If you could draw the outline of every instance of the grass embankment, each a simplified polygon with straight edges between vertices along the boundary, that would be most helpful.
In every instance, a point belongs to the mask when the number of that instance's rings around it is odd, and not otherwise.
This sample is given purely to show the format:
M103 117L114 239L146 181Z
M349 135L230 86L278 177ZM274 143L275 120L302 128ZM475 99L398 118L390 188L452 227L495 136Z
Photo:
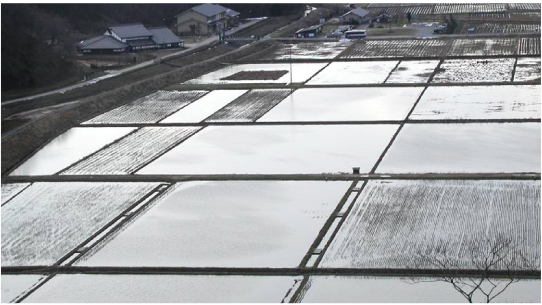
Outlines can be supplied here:
M302 13L297 13L299 14L294 14L285 16L271 17L261 21L250 27L241 30L233 34L232 36L239 37L248 37L252 36L259 37L265 36L280 28L285 26L298 19L302 17Z
M333 14L332 10L322 7L310 12L307 16L296 21L291 23L283 28L279 29L276 33L272 34L273 39L274 38L289 37L293 37L296 31L301 29L318 24L321 18L329 18Z
M94 71L87 67L81 64L74 63L74 67L69 71L65 74L63 78L58 80L53 84L32 88L28 88L17 90L1 91L1 101L15 99L21 97L34 95L58 89L67 86L71 85L83 80L86 75L92 74L92 76L99 76L99 74L93 74Z
M202 61L225 53L234 49L234 47L223 45L180 58L152 66L116 77L104 80L94 84L65 92L64 94L55 94L48 96L35 99L12 105L2 106L2 118L5 118L13 114L29 110L70 102L87 97L118 88L128 83L140 81L154 76L170 72L175 70L182 66ZM3 132L8 131L3 129Z
M408 36L413 35L417 33L417 30L413 29L390 29L392 30L385 28L380 28L376 29L368 29L367 31L367 35L370 36L380 36L378 37L387 36Z

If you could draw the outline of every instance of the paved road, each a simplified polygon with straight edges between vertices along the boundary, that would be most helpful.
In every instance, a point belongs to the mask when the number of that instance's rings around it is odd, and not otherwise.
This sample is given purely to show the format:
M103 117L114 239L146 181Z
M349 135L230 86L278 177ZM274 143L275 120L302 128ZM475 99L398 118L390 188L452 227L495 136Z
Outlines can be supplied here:
M58 89L38 94L15 99L1 102L2 105L7 105L30 100L37 98L59 93L61 94L74 89L94 84L105 79L114 77L136 70L153 65L155 61L155 59L148 61L119 70L107 71L110 72L106 75L92 79L83 81ZM186 49L161 57L161 60L191 52L196 48L219 41L217 36L212 36L200 41L191 43L189 42L185 42ZM247 23L243 24L236 28L225 33L230 35L240 30L250 26L264 19L262 17L257 19L253 19Z

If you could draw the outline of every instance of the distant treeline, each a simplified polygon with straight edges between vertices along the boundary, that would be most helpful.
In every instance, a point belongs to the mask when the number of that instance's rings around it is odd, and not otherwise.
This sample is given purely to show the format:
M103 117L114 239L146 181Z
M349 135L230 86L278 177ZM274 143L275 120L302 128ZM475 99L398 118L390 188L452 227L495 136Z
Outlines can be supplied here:
M73 49L74 42L70 24L67 20L57 15L51 14L35 6L26 4L2 4L1 39L2 39L1 54L2 66L1 70L2 92L13 90L39 87L52 84L59 80L65 79L74 74L75 65L66 58Z
M140 3L138 4L38 4L37 6L48 12L64 17L70 22L74 29L81 33L92 34L103 31L105 27L117 23L126 23L141 22L147 26L159 26L163 25L172 26L175 22L175 16L190 8L200 4L196 3L164 4L146 4ZM221 3L221 5L237 11L241 13L242 18L269 16L276 16L292 14L303 9L305 5L301 4L248 4L244 3L228 4Z
M191 4L184 3L180 4L2 4L2 92L47 86L76 76L81 72L68 58L73 51L75 42L103 33L107 27L114 24L140 22L147 26L174 25L176 15L198 4ZM220 4L240 12L243 18L255 17L288 15L304 9L304 4Z

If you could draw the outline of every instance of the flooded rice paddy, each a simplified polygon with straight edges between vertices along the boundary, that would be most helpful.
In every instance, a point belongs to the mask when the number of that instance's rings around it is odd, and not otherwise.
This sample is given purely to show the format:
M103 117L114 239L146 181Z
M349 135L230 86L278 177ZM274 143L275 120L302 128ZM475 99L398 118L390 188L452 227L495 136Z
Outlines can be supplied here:
M294 60L311 59L333 59L349 46L349 44L338 42L303 42L301 43L286 43L276 48L272 53L265 56L258 56L257 59L264 60L281 60L285 61L290 59Z
M525 85L519 86L480 86L458 87L429 87L425 92L409 118L410 119L513 119L527 119L540 118L541 114L540 99L541 101L540 89L540 85L535 85L529 86Z
M197 123L204 120L231 102L247 92L249 90L214 90L208 94L173 114L164 119L159 123Z
M85 124L137 123L155 123L193 102L209 91L159 91L125 105L112 110L96 117L84 123Z
M261 90L251 90L246 94L233 101L216 112L205 120L207 122L252 122L258 119L272 108L282 101L287 96L292 92L288 89L263 89Z
M46 276L39 275L25 274L20 275L2 275L1 278L2 285L1 286L1 303L9 303L15 301L17 297L21 295L29 290L37 283Z
M424 88L317 88L315 89L299 89L295 91L278 105L258 120L258 122L319 121L367 121L390 120L404 120Z
M353 84L376 84L383 83L398 63L397 61L369 61L365 62L333 62L309 81L308 84L313 85Z
M337 125L331 126L313 125L282 125L278 126L209 126L137 172L137 174L289 174L312 173L332 173L351 172L353 167L360 167L363 172L368 172L372 168L398 127L397 125Z
M148 212L133 223L101 249L78 262L79 266L164 266L187 267L294 267L298 266L319 231L351 184L350 182L262 181L219 181L215 182L183 182L172 193L161 200Z
M90 156L61 172L62 175L84 175L131 174L162 153L168 150L198 131L201 128L195 127L143 127L135 132Z
M448 303L462 303L467 301L448 283L442 282L429 278L407 278L385 277L345 276L311 276L300 301L304 303L440 303L444 300ZM522 280L509 286L505 292L493 300L498 303L540 303L540 293L532 293L539 290L540 280ZM483 296L477 292L474 298L475 302L485 303ZM494 279L494 283L498 284L500 290L507 282Z
M425 124L405 125L377 169L376 173L501 173L540 172L540 123L533 123L473 124Z
M134 100L72 128L43 147L2 179L2 268L2 297L2 301L47 302L459 302L464 300L448 283L409 283L388 273L391 268L407 269L432 268L420 262L418 253L433 255L446 246L457 258L456 269L474 268L467 256L482 240L509 237L514 243L513 270L524 270L523 259L540 260L540 122L540 53L540 37L523 37L451 39L385 39L345 44L338 42L285 43L218 70ZM510 286L497 301L540 302L540 281L521 281ZM438 8L444 11L496 8L500 5L462 5ZM53 275L47 267L61 264L67 273L80 269L81 274L57 274L44 284L45 277ZM353 268L373 268L377 277L346 276ZM420 12L437 6L389 5L396 11L413 8ZM17 274L20 267L38 267L43 274ZM282 62L271 64L247 64L262 59ZM303 269L305 277L299 275L299 265L318 269ZM170 274L150 274L149 270L162 270ZM289 67L290 49L296 62ZM433 281L432 273L418 279ZM333 275L315 275L323 269ZM114 268L122 274L105 274ZM350 175L355 167L362 175ZM191 275L180 274L189 268Z
M98 151L105 146L135 130L135 128L123 127L119 128L107 127L100 127L90 128L74 127L54 139L10 174L13 176L30 175L52 175L60 171L90 154Z
M294 284L294 277L288 276L267 276L251 277L247 276L177 275L91 275L76 274L72 275L58 275L24 301L31 303L57 303L61 302L74 303L134 303L138 302L157 303L194 303L198 302L211 303L229 303L234 302L263 303L280 303L288 290Z
M297 83L301 83L306 81L324 67L328 63L302 63L304 64L295 63L291 65L292 69L292 76L289 72L278 79L274 80L259 80L255 79L239 80L224 80L222 79L240 72L247 71L290 71L290 64L286 63L278 63L276 64L247 64L233 65L204 75L198 78L184 82L187 84L223 84L268 83L276 83L285 84L290 83L290 77L292 77L292 82Z
M428 61L402 61L392 73L386 81L386 83L425 83L427 82L437 66L439 62L438 60L432 60Z

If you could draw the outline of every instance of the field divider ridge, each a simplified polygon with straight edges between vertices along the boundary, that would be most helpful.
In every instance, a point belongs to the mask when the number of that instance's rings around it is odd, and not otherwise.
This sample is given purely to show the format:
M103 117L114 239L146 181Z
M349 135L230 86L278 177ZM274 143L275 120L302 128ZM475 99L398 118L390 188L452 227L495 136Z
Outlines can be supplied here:
M26 186L22 189L20 190L14 195L6 201L1 204L2 207L6 205L9 202L20 194L25 190L29 188L33 183L30 183L30 184Z
M513 118L511 119L424 119L402 120L382 120L374 121L370 120L354 121L271 121L231 122L211 122L189 123L136 123L100 124L90 124L82 126L82 128L101 127L182 127L196 127L219 126L244 126L267 125L379 125L400 124L404 123L409 124L458 124L481 123L535 123L540 122L540 118Z
M401 173L373 173L353 174L347 173L325 174L199 174L159 175L84 175L30 176L15 176L5 177L2 183L65 182L163 182L172 183L186 181L245 181L249 180L264 181L340 181L367 180L541 180L541 174L536 172L511 172L509 173Z
M53 273L47 274L45 279L40 280L40 281L32 286L32 287L16 297L15 299L10 302L15 303L20 303L30 295L34 292L41 287L55 276L57 275L54 271ZM6 267L2 267L3 270Z
M394 72L397 70L402 61L403 60L399 60L394 68L391 70L386 78L382 83L386 83L393 73Z
M137 128L123 136L117 139L112 142L107 144L96 151L80 159L61 170L52 175L54 176L58 176L62 173L69 170L70 169L80 163L96 155L102 151L105 150L119 142L144 128L145 126L138 125L133 127L137 127ZM82 124L81 127L83 126Z
M303 85L306 85L308 83L315 77L329 66L332 62L330 61L329 60L325 66L320 69L309 78L305 81L301 84ZM288 84L291 86L293 85L293 80L292 83Z
M310 258L313 254L322 241L335 220L348 199L356 186L358 184L358 180L354 180L329 216L324 225L320 230L318 234L302 260L299 265L300 268L306 267L307 264Z
M294 83L289 85L281 84L282 83L254 84L249 86L245 84L180 84L168 86L166 90L245 90L268 89L288 89L295 88L299 89L306 88L376 88L381 87L385 88L390 87L423 87L427 86L442 87L447 87L458 86L462 87L481 86L506 86L529 85L539 85L541 84L540 80L528 80L530 81L512 82L508 81L474 82L461 82L431 83L424 82L416 83L385 83L345 84L308 84Z
M150 159L142 163L134 169L132 171L129 175L134 175L135 173L164 155L180 145L184 142L191 138L196 134L202 130L205 129L205 125L194 132L187 136L182 138L169 146L160 153L154 156Z
M201 96L197 98L191 102L176 110L168 114L156 121L156 124L158 124L167 118L182 110L188 106L198 101L213 91L214 90L209 90Z
M329 239L318 256L314 264L311 268L316 269L319 265L323 258L326 253L329 246L333 241L336 236L342 225L346 220L350 211L355 203L357 199L363 190L368 181L363 181L363 182L357 193L352 201L348 206L346 212L339 218L341 218L338 224L334 229ZM296 290L291 299L291 303L295 303L298 302L299 297L302 292L305 288L311 276L305 275L303 279L297 290ZM340 207L337 208L332 215L335 216L331 223L337 218L338 214L342 209L348 199L354 190L358 183L358 181L354 181L345 197ZM319 242L313 247L317 247L322 240L329 227L328 227L320 239L316 238L315 244L317 240ZM299 267L305 267L308 260L308 256L304 260L304 264L303 266L303 260Z
M111 234L120 228L128 221L153 202L168 190L173 185L168 183L163 183L158 185L152 190L147 193L121 212L104 226L82 242L77 246L58 260L51 266L60 266L64 263L69 266L88 252ZM140 207L128 216L127 213L139 206ZM73 257L74 254L78 254L76 258L68 262L67 260ZM102 236L99 236L105 232L107 233ZM146 204L140 206L144 202Z
M516 71L517 64L518 62L518 58L516 57L513 67L512 73L511 80L510 82L514 82Z
M47 278L46 278L20 296L15 301L16 303L20 303L47 282L60 273L54 269L57 268L61 268L72 267L72 264L83 256L105 239L119 230L125 224L131 220L136 218L136 216L163 195L172 185L170 184L160 184L142 197L118 215L116 217L61 258L51 266L44 266L38 267L30 274L48 274ZM126 212L134 209L137 208L130 216L125 216ZM6 274L4 272L6 267L2 267L2 274ZM89 243L91 247L84 247ZM143 205L140 204L147 200L147 202ZM29 267L23 269L32 269L32 267L28 268ZM72 259L68 262L65 260ZM8 271L8 274L13 274ZM68 264L62 264L66 262ZM27 274L23 272L22 274Z
M214 115L227 107L232 104L237 100L249 94L253 89L246 89L247 91L239 96L222 107L218 109L204 119L202 120L197 124L209 124L212 122L205 122L209 119ZM161 124L165 126L167 125L163 124ZM244 88L243 90L245 90Z
M297 89L298 88L291 88L289 94L274 105L268 109L257 118L256 118L250 123L254 123L254 125L259 124L257 121L268 113L274 108L276 107L283 102L289 97L292 96Z
M49 274L53 273L60 274L118 274L147 275L152 274L161 275L165 274L176 275L206 275L227 276L231 275L280 276L319 275L356 276L368 276L399 277L403 276L426 277L444 276L456 277L473 276L471 277L484 276L486 272L493 278L505 278L512 275L518 278L527 279L539 279L541 274L539 270L489 270L489 271L474 269L450 269L446 270L434 269L427 269L385 268L301 268L297 267L291 268L239 267L126 267L94 266L90 267L84 266L14 266L10 267L2 267L2 274Z
M409 119L411 115L423 96L426 91L430 86L426 85L413 105L404 120L398 128L396 132L392 137L390 141L373 167L370 172L371 174L374 173L393 144L395 140L406 123ZM431 83L431 82L440 69L441 64L445 61L442 58L437 65L427 81L427 84Z

